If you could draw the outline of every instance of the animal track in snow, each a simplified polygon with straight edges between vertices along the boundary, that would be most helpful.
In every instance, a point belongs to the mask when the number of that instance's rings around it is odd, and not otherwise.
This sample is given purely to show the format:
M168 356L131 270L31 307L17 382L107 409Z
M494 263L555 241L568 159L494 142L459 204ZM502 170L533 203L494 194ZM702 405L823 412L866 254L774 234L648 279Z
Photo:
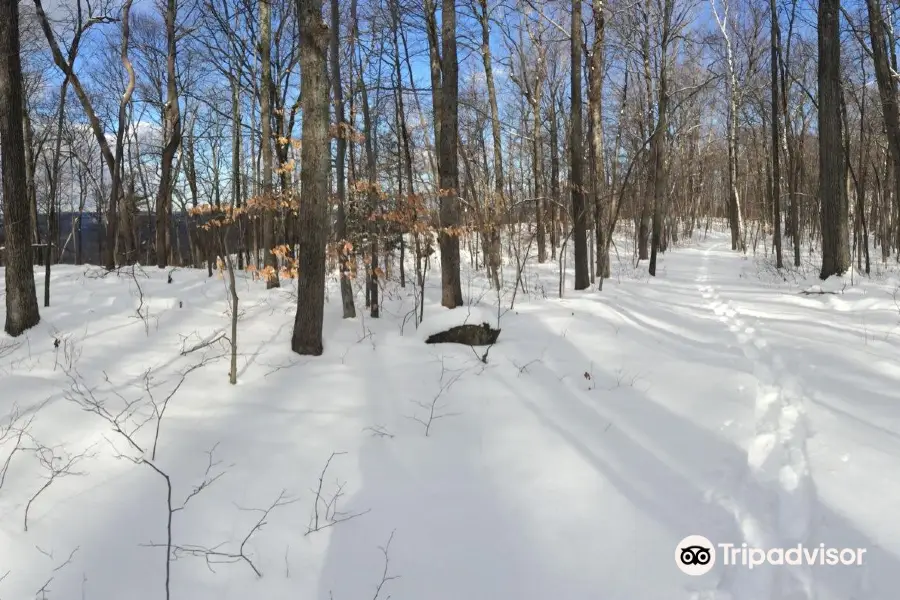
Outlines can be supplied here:
M747 476L738 499L719 499L720 503L734 514L746 543L756 547L784 547L807 543L813 518L814 492L806 452L806 435L803 391L797 378L788 372L781 357L769 351L770 346L759 333L758 321L751 325L731 301L722 298L718 290L710 283L709 258L715 247L711 247L705 252L703 267L696 280L698 290L709 308L736 338L745 357L752 365L757 384L754 408L754 435L747 446ZM728 573L717 590L721 598L757 600L781 600L787 598L813 600L816 596L809 567L797 567L776 573L740 571Z

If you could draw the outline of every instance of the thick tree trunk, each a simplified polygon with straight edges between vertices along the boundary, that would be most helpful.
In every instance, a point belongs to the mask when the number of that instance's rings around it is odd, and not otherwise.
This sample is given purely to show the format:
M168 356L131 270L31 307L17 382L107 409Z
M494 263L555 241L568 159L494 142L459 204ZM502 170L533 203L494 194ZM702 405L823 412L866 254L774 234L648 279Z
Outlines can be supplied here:
M572 5L571 36L571 90L570 178L573 218L573 236L575 272L575 290L584 290L590 286L587 240L587 208L585 200L585 185L583 173L584 160L582 114L582 45L583 41L582 0L573 0Z
M175 155L181 143L181 124L177 83L176 56L176 34L177 0L167 0L165 15L167 46L167 59L166 63L167 79L167 92L164 112L168 137L162 152L159 185L156 202L156 244L157 264L158 268L166 268L169 263L170 245L170 223L172 187L174 176L173 164Z
M455 0L443 0L442 11L441 107L440 115L439 156L440 225L439 242L441 253L442 291L442 305L447 308L455 308L463 304L460 276L460 254L458 228L460 224L458 199L459 187L458 164L458 78L456 15Z
M298 211L298 223L300 230L298 246L298 302L291 345L293 351L302 355L321 355L323 351L323 327L326 266L325 257L328 238L329 175L329 84L326 71L329 31L322 18L322 0L297 0L300 38L301 88L301 103L303 112L301 162L301 199Z
M841 92L840 67L840 33L839 28L840 0L820 0L818 12L818 44L819 56L818 79L819 103L818 117L820 208L822 243L822 264L820 279L826 279L833 275L843 274L850 267L848 208L845 174L845 161L842 134L840 98Z
M2 164L2 184L5 221L5 247L4 251L6 302L5 332L12 336L17 336L39 323L40 317L37 299L31 251L31 234L29 207L25 177L25 150L23 126L23 78L20 59L19 14L17 0L0 0L0 160Z

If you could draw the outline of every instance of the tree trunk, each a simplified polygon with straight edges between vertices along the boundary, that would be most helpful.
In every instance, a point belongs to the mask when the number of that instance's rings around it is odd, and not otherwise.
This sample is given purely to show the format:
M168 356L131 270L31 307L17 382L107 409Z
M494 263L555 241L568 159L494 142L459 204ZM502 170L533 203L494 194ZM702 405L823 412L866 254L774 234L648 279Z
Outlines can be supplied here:
M440 45L437 26L435 0L423 0L426 23L426 33L428 40L432 103L433 109L433 126L435 137L435 146L440 149L440 138L442 118L441 114L442 98L442 63ZM437 154L438 168L441 156L439 150Z
M532 93L532 145L534 189L536 224L536 236L538 248L538 263L546 263L546 217L544 209L545 203L543 181L543 155L541 109L541 100L542 78L539 73L535 78ZM542 65L537 67L538 70L543 69Z
M379 194L377 178L377 163L375 141L376 129L373 123L367 89L362 77L362 65L360 64L359 78L365 135L364 143L366 158L367 190L368 209L370 217L368 221L370 240L370 262L368 266L367 281L367 303L372 318L378 318L380 305L378 284L379 278L379 234L378 221L376 215L378 207ZM355 9L355 0L353 5L354 37L359 37Z
M818 77L819 106L818 117L820 209L822 244L822 265L820 276L823 280L833 275L843 274L850 267L848 208L845 174L845 161L842 134L840 98L841 92L840 67L840 33L839 28L840 0L820 0L818 12L818 54L819 58Z
M34 130L27 105L23 104L23 120L21 126L23 128L25 155L25 173L26 191L30 214L30 227L32 234L32 244L37 245L31 247L29 251L32 257L32 263L35 259L35 251L40 252L43 239L40 231L39 214L37 203L37 193L36 176L37 160L34 148Z
M779 79L778 58L780 51L780 33L776 0L770 0L771 24L771 91L772 181L774 237L773 241L776 254L776 268L783 269L781 219L781 185L780 152L781 138L779 124L780 120L779 113L780 106L779 93Z
M262 163L262 240L267 289L280 287L278 268L278 259L272 251L275 245L275 202L272 183L273 170L272 165L272 113L271 108L272 88L271 61L271 7L270 0L259 0L260 38L259 47L261 80L260 87L261 155Z
M714 14L725 43L727 73L728 77L728 109L726 135L728 150L728 178L729 200L729 215L732 244L732 250L746 250L743 240L743 226L738 182L737 163L738 159L737 136L738 91L736 70L732 42L728 32L729 0L723 0L724 8L721 17L716 8L715 0L711 0Z
M37 299L31 250L30 212L25 179L25 150L23 126L23 78L20 59L19 14L17 0L0 0L0 154L2 158L2 184L5 221L5 247L4 254L6 297L6 309L5 332L11 336L18 336L39 323L40 317Z
M241 74L239 61L235 60L235 71L229 74L231 92L232 112L231 150L232 154L231 161L231 196L231 204L236 207L242 207L242 183L241 179L242 171L241 157L243 145L241 132L240 85ZM244 253L247 249L245 232L246 220L239 215L236 229L238 233L237 262L239 271L244 269Z
M644 28L641 38L641 46L646 102L646 118L647 130L653 128L655 120L653 106L654 106L650 43L651 32L650 17L650 0L645 0L645 4L642 9ZM637 226L638 232L637 247L639 260L649 259L650 236L652 207L652 196L648 193L642 194ZM648 159L647 168L652 178L652 172L654 165L652 154L648 150ZM641 126L642 138L645 130Z
M60 98L57 110L56 139L52 157L52 165L49 170L48 177L49 181L48 250L45 261L44 306L49 307L50 301L51 265L53 261L53 249L57 243L58 238L57 221L57 204L59 185L60 164L62 147L62 137L65 118L65 105L68 88L68 79L64 78L60 91Z
M571 38L571 89L570 180L573 215L573 229L572 233L574 249L575 290L584 290L590 286L587 244L587 212L583 171L584 160L582 116L582 47L583 40L582 0L572 0Z
M495 289L500 291L500 280L499 275L501 259L500 214L506 204L504 200L504 185L502 143L497 95L492 66L492 56L490 48L490 26L487 0L479 0L480 10L478 17L481 25L482 37L482 55L491 114L491 121L494 179L494 194L489 198L485 225L487 229L485 236L487 243L486 251L488 262L488 266Z
M561 206L561 196L559 180L560 172L558 123L557 108L557 92L554 88L551 93L549 118L550 140L550 166L551 170L550 187L551 201L549 214L551 259L556 261L556 251L559 244L558 213Z
M181 124L177 84L176 57L176 38L177 0L167 0L165 15L167 46L167 91L165 109L164 109L168 138L163 149L160 168L160 179L156 202L156 244L157 264L158 268L166 268L169 262L170 244L170 236L171 190L174 177L173 170L174 157L181 143Z
M111 270L115 269L116 263L116 249L119 229L118 208L121 194L122 166L124 147L124 138L127 121L127 111L136 83L136 78L134 70L128 56L128 49L130 30L130 18L131 0L126 0L122 10L122 34L120 50L120 59L128 74L128 81L125 93L120 101L118 112L118 121L111 174L111 186L107 219L106 269Z
M669 102L668 83L668 53L675 0L665 0L660 46L658 105L658 120L650 141L653 205L651 249L649 272L651 276L656 276L657 256L660 248L664 215L663 210L667 192L666 161L666 138L668 127L668 106Z
M330 159L328 130L329 120L329 84L326 71L329 31L322 18L322 0L297 0L300 38L301 88L301 103L303 112L301 162L301 199L298 211L298 224L300 231L298 246L298 302L291 345L293 351L302 355L320 356L323 351L323 328L326 267L325 256L328 238L329 176Z
M441 99L439 149L439 184L441 229L439 236L441 255L442 287L442 305L450 309L463 305L460 276L460 254L458 230L460 223L458 200L459 187L458 166L458 78L456 12L455 0L443 0L442 13Z
M330 42L332 89L334 96L334 105L337 123L337 144L335 162L335 174L338 204L336 240L338 247L338 255L343 318L355 318L356 314L350 267L351 254L348 250L347 234L345 161L347 150L347 140L351 132L350 124L345 121L345 110L341 75L340 54L340 9L338 0L331 0L331 37Z
M592 129L591 142L595 164L597 188L596 193L595 223L596 233L597 276L600 280L599 286L602 290L602 279L610 277L610 268L608 246L606 242L606 233L610 214L608 204L603 195L606 190L606 181L603 142L602 103L602 72L604 57L604 38L605 30L604 0L592 0L594 27L594 37L590 61L589 92L589 106Z
M900 165L900 104L898 104L898 87L896 78L892 74L892 70L886 47L892 37L885 22L883 8L880 0L866 0L869 18L871 50L882 108L883 122L887 138L890 155L895 165ZM894 198L900 198L900 168L894 168Z

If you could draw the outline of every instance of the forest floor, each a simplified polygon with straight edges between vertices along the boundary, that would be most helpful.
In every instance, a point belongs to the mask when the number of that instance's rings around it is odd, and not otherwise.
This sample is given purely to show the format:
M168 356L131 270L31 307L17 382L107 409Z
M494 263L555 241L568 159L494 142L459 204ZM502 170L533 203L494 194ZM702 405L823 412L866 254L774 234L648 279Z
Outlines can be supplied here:
M17 340L0 340L0 600L115 600L188 599L343 600L795 600L896 600L900 577L900 327L897 269L877 265L873 277L832 279L816 288L814 265L777 274L770 261L732 253L727 234L698 232L695 242L666 252L655 279L624 257L600 292L568 292L558 299L558 266L530 264L512 310L512 283L497 297L479 273L462 276L467 308L440 309L440 273L429 277L424 324L414 327L412 286L386 285L382 317L342 320L336 284L329 287L323 357L294 356L289 349L296 298L291 284L275 291L240 275L238 385L229 385L226 339L230 332L225 279L190 270L161 271L150 267L105 274L99 267L56 267L52 279L53 303L36 328ZM676 546L689 534L738 547L865 548L863 566L728 566L720 555L710 573L692 578L675 567ZM498 324L501 338L490 350L450 344L425 345L425 335L464 322ZM36 271L39 298L43 296L43 273Z

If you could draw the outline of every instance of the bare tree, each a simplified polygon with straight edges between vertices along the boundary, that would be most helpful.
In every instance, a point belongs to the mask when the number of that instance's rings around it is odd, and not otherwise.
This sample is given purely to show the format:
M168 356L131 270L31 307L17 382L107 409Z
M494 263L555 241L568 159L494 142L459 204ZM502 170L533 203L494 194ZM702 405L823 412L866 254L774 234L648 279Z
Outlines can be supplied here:
M781 219L781 180L780 157L781 137L779 123L780 100L779 96L780 82L779 78L780 32L776 0L770 0L771 37L770 41L771 97L771 137L772 167L772 185L774 236L773 240L776 254L776 268L783 269Z
M277 258L272 251L275 245L275 230L272 176L272 95L271 46L272 24L270 0L259 0L260 39L259 44L260 68L260 115L261 131L262 179L263 202L267 205L263 212L263 242L264 264L266 268L266 288L270 289L280 286Z
M172 184L174 177L173 171L175 155L181 143L182 129L178 91L178 76L176 62L178 33L176 29L177 11L177 0L166 0L164 16L166 33L166 101L164 107L164 145L161 159L160 178L156 203L156 245L157 267L166 268L169 263L170 243L170 216L172 209Z
M458 154L458 85L459 69L457 53L456 8L455 0L443 0L442 18L441 97L439 149L439 186L441 231L438 238L441 251L442 305L447 308L455 308L463 305L460 272L459 228L460 223L458 195L459 191Z
M503 207L506 203L504 199L504 178L502 142L498 102L492 64L492 56L490 46L490 19L487 0L477 0L478 8L476 12L481 29L481 50L490 107L494 178L494 193L489 200L485 222L485 243L488 247L488 259L493 283L496 289L501 289L499 276L501 247L498 206Z
M570 184L572 203L574 257L575 265L575 290L584 290L590 286L589 269L589 260L587 244L587 206L585 198L584 163L582 115L582 49L583 41L582 0L572 0L571 35L571 119L570 146Z
M728 146L728 177L729 199L729 214L732 244L732 250L738 250L745 251L742 233L743 226L742 221L740 197L738 192L737 169L738 160L737 149L738 87L732 40L728 29L730 5L730 0L710 0L711 7L725 44L728 97L728 109L726 139ZM722 1L722 10L721 15L717 7L717 1Z
M594 26L594 35L590 59L589 84L589 110L591 122L591 145L599 185L597 190L598 204L595 217L597 253L597 277L600 281L598 287L602 290L602 280L610 274L609 256L606 231L611 214L607 201L601 201L599 198L605 189L605 171L603 141L602 100L605 23L605 0L592 0L592 7Z
M128 120L127 113L136 85L136 77L134 68L129 58L130 20L130 15L132 0L126 0L122 9L122 26L120 50L120 59L127 72L128 80L125 91L119 103L118 118L113 165L111 173L112 189L116 190L115 196L111 196L109 208L110 214L108 221L106 263L107 269L111 270L115 268L117 231L119 224L116 216L118 209L124 147L124 138Z
M350 125L346 121L340 58L340 9L338 0L331 0L331 28L330 51L332 86L335 114L337 123L335 169L335 176L338 206L336 239L338 247L339 270L343 313L343 318L355 318L356 314L349 263L351 257L348 251L346 202L347 202L345 167L347 148L347 141L351 133Z
M840 0L820 0L818 12L818 50L819 56L818 79L818 94L819 183L821 210L822 250L822 267L819 276L823 279L844 273L850 267L848 213L845 151L843 142L841 110L841 57L839 21L840 17Z
M0 0L0 154L2 158L2 183L6 245L3 256L6 267L5 283L6 287L6 317L4 329L10 336L18 336L40 322L31 253L31 224L25 177L25 147L23 129L23 79L20 55L19 13L17 0Z
M297 0L298 14L300 20L302 85L301 100L303 113L301 162L301 199L298 217L299 225L303 232L298 245L298 302L291 345L294 352L303 355L321 355L323 351L322 331L324 315L325 269L325 253L328 237L328 218L329 196L328 176L330 157L328 150L329 86L326 71L329 31L322 17L322 0Z

